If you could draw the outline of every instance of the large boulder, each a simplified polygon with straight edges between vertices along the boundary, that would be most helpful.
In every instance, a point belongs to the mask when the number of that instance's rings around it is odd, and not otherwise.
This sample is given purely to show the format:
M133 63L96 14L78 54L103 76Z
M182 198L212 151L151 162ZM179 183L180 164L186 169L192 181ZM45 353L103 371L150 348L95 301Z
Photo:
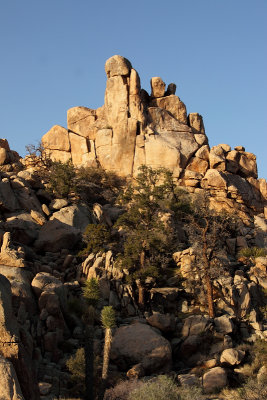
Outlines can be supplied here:
M123 57L119 55L114 55L107 60L105 64L105 71L107 75L108 79L109 78L116 76L126 76L130 75L130 72L132 67L130 61Z
M232 365L230 366L238 365L241 363L245 355L245 351L229 348L230 349L225 349L222 353L220 358L220 362L223 364Z
M141 364L145 374L150 374L159 371L166 371L170 370L172 357L170 344L167 340L157 333L149 326L145 324L137 322L137 323L127 326L123 326L117 329L113 339L111 351L111 359L121 368L125 370L137 364Z
M222 316L215 318L214 321L216 331L223 334L227 334L232 333L234 329L234 325L232 321L229 316L225 315L222 315Z
M36 310L36 305L34 297L31 288L32 273L25 268L20 268L3 265L0 265L0 273L8 279L11 285L12 299L12 303L13 307L17 310L24 304L26 310L29 314L33 314Z
M175 320L173 315L171 314L162 314L158 312L154 312L152 315L147 318L147 322L152 326L159 329L163 332L169 332L174 331L175 327Z
M213 368L204 374L203 379L203 383L204 391L207 393L211 393L215 391L217 391L225 387L228 383L227 375L226 370L220 367L217 367Z
M66 207L65 207L54 213L53 214L50 218L51 222L53 220L57 220L64 224L65 224L80 230L80 231L84 231L84 230L88 224L92 222L90 210L84 205L80 204L77 205L73 205Z
M65 249L72 249L77 243L80 237L80 230L77 229L56 219L49 221L41 227L38 237L34 244L35 248L39 251L57 252L64 248Z
M32 288L34 292L37 297L40 297L41 293L46 290L46 291L50 290L54 291L62 287L63 287L63 283L57 278L50 274L46 272L39 272L34 278L31 283Z
M43 137L42 140L42 144L46 149L53 150L57 150L69 152L70 150L70 145L68 133L68 130L58 125L54 125Z
M7 231L11 232L11 236L14 241L22 244L29 245L37 238L40 226L32 216L28 213L23 212L19 212L10 217L6 219L5 227Z
M25 258L25 254L21 247L15 247L15 246L11 244L11 233L9 232L5 232L3 236L3 239L0 254L0 264L12 267L25 267L26 265Z
M159 98L164 96L165 92L165 87L166 85L160 77L152 77L150 82L151 84L151 97Z
M207 331L210 328L211 324L210 319L208 316L198 315L192 315L185 319L184 324L182 330L182 334L185 338L185 336L194 335L200 335Z

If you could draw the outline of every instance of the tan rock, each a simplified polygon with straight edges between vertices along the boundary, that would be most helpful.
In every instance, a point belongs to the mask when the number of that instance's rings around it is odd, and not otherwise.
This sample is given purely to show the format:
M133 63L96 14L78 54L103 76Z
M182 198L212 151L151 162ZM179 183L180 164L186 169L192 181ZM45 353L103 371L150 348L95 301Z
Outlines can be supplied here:
M237 146L233 149L239 152L240 151L245 151L245 148L242 146Z
M195 141L194 136L190 127L185 124L180 122L175 118L171 115L170 115L168 111L162 108L156 107L149 107L147 111L148 111L148 116L150 124L150 126L155 132L159 133L163 133L167 131L176 132L185 132L189 133L193 140Z
M168 111L175 118L180 122L184 124L187 124L187 112L185 104L178 97L174 95L170 95L165 97L155 98L151 100L150 105L153 107L159 107L164 109Z
M107 82L105 94L105 110L106 114L107 122L110 126L109 127L115 128L120 126L122 131L127 130L128 108L128 86L125 82L123 76L115 76L108 79Z
M129 76L132 67L130 61L123 57L119 55L114 55L106 61L105 66L105 71L107 75L108 79L109 78L116 76Z
M0 264L1 264L12 267L25 267L26 265L24 258L24 253L21 248L16 248L11 245L11 236L10 232L5 232L3 236L3 241L0 254Z
M46 220L44 216L44 215L37 211L33 210L31 210L31 214L30 214L33 219L40 225L43 225L46 221Z
M9 159L8 155L8 151L4 148L0 147L0 165L3 165L7 163Z
M68 129L84 137L94 140L96 133L96 111L85 107L73 107L67 111L67 119Z
M151 86L151 97L156 97L154 98L163 97L165 93L165 87L166 85L160 77L152 77L150 82Z
M238 172L239 168L239 162L240 154L238 151L234 150L231 150L226 156L226 170L229 172L234 173L234 174Z
M204 160L208 161L209 159L209 147L208 145L204 145L200 147L195 154L195 157L197 157Z
M225 190L227 189L227 185L226 176L221 172L215 169L209 169L202 180L201 185L204 189L213 188L220 190Z
M131 71L130 76L129 93L131 95L136 95L140 94L141 87L140 82L140 78L136 70L132 68Z
M220 145L216 145L218 146L213 146L210 151L209 158L210 168L212 169L216 169L221 171L225 171L226 166L225 159L225 153L223 147Z
M259 184L259 189L262 196L266 201L267 199L267 184L266 179L261 178L261 179L258 180Z
M196 113L190 113L188 116L189 125L192 129L194 134L200 134L205 135L205 130L202 116L200 114Z
M23 394L22 394L21 390L16 373L12 364L12 363L0 355L0 371L1 369L0 380L1 400L24 400Z
M220 367L217 367L213 368L204 374L203 379L203 385L205 393L211 393L214 391L224 388L228 384L227 375L226 371L222 368Z
M61 222L63 226L67 226L68 225L75 228L81 230L79 231L84 231L84 230L89 223L92 223L91 214L89 210L85 205L81 204L75 204L63 208L58 211L53 213L54 214L50 217L50 221L57 220L55 221Z
M231 348L229 349L225 349L222 353L220 358L220 362L225 364L232 365L239 365L242 361L245 355L245 351L244 351Z
M208 139L206 135L204 134L194 134L195 139L197 143L201 146L208 144Z
M256 157L254 154L246 152L242 153L241 152L239 163L240 173L246 177L253 176L251 177L257 178L258 176L257 170Z
M97 132L96 137L95 144L95 148L97 159L102 167L105 169L110 170L114 167L112 153L112 129L102 129Z
M66 152L70 151L70 146L68 134L68 130L62 127L63 126L55 125L42 137L42 145L43 145L45 149L54 150L66 151Z
M48 157L53 161L59 161L63 163L65 163L71 160L71 153L66 151L54 150L49 150L49 149L45 151L45 152L47 156Z
M71 150L72 161L74 166L78 167L86 164L85 159L86 161L87 157L89 162L89 153L90 145L88 139L84 137L78 135L74 133L70 132L69 135ZM92 162L95 158L95 155L93 151L93 156Z
M202 176L204 176L209 166L209 165L208 161L205 160L198 157L192 157L186 168L186 172L188 170L196 172L202 174Z
M39 298L42 292L46 291L50 288L53 287L53 291L56 287L60 287L63 285L61 281L50 274L45 272L41 272L37 274L36 274L34 278L31 283L32 288L36 296Z

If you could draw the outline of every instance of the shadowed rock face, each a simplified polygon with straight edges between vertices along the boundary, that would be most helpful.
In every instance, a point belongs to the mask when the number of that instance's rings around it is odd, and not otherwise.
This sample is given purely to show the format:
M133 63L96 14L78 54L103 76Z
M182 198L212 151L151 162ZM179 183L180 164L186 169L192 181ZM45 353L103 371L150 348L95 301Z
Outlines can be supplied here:
M21 333L17 322L13 315L11 297L11 287L8 279L2 275L0 275L0 354L6 359L12 362L16 373L14 371L12 367L6 360L4 364L4 370L6 373L6 382L13 385L13 390L17 392L18 396L12 398L17 399L23 399L23 397L19 397L20 391L20 387L25 398L34 400L39 398L39 396L37 384L31 356L24 346L21 339L20 334ZM16 379L16 374L18 378L19 385Z

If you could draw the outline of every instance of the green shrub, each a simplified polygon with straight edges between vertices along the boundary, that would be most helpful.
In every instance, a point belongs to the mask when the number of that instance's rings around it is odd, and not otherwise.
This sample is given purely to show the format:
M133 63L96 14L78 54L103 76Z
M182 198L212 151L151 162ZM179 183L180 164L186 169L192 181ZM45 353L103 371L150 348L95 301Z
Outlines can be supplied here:
M52 163L47 175L48 185L49 191L53 193L57 197L64 198L68 196L72 191L75 191L75 169L71 161L66 162L64 163L60 161L56 161Z
M264 365L267 366L267 343L265 340L259 339L257 339L252 348L252 350L254 358L254 363L257 365L258 369Z
M100 296L99 282L98 281L96 278L92 278L86 281L85 282L83 289L82 287L83 295L84 297L89 306L93 306L94 307L96 306Z
M85 357L84 348L79 348L74 355L69 358L66 363L67 368L70 372L72 374L72 378L76 381L79 382L83 382L85 378Z
M75 297L71 297L68 301L68 308L69 312L74 314L80 317L83 315L84 311L84 306L83 302L79 299Z
M83 235L84 242L86 243L86 247L82 250L80 251L78 255L81 256L87 255L91 253L95 254L99 252L103 252L106 251L107 246L111 240L111 236L110 232L106 226L105 224L89 224L86 228Z
M119 192L124 184L124 179L120 177L114 172L110 171L106 171L100 167L82 167L77 170L76 178L77 186L77 191L82 199L87 202L91 204L97 202L101 203L114 202Z
M258 257L262 257L266 256L266 251L264 248L260 248L255 246L253 247L248 247L244 248L239 251L239 257L251 258L254 259Z

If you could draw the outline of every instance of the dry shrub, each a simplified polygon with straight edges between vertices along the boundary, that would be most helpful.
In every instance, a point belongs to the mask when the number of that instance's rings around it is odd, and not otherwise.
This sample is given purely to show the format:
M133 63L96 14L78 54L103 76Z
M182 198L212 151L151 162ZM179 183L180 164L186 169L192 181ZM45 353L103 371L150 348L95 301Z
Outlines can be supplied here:
M104 400L125 400L129 398L129 395L133 390L138 389L145 384L141 381L135 380L128 380L126 381L122 381L119 383L113 388L108 389L105 393Z
M242 387L235 390L224 390L222 393L224 399L227 400L267 400L267 380L263 380L259 382L255 379L251 378Z

